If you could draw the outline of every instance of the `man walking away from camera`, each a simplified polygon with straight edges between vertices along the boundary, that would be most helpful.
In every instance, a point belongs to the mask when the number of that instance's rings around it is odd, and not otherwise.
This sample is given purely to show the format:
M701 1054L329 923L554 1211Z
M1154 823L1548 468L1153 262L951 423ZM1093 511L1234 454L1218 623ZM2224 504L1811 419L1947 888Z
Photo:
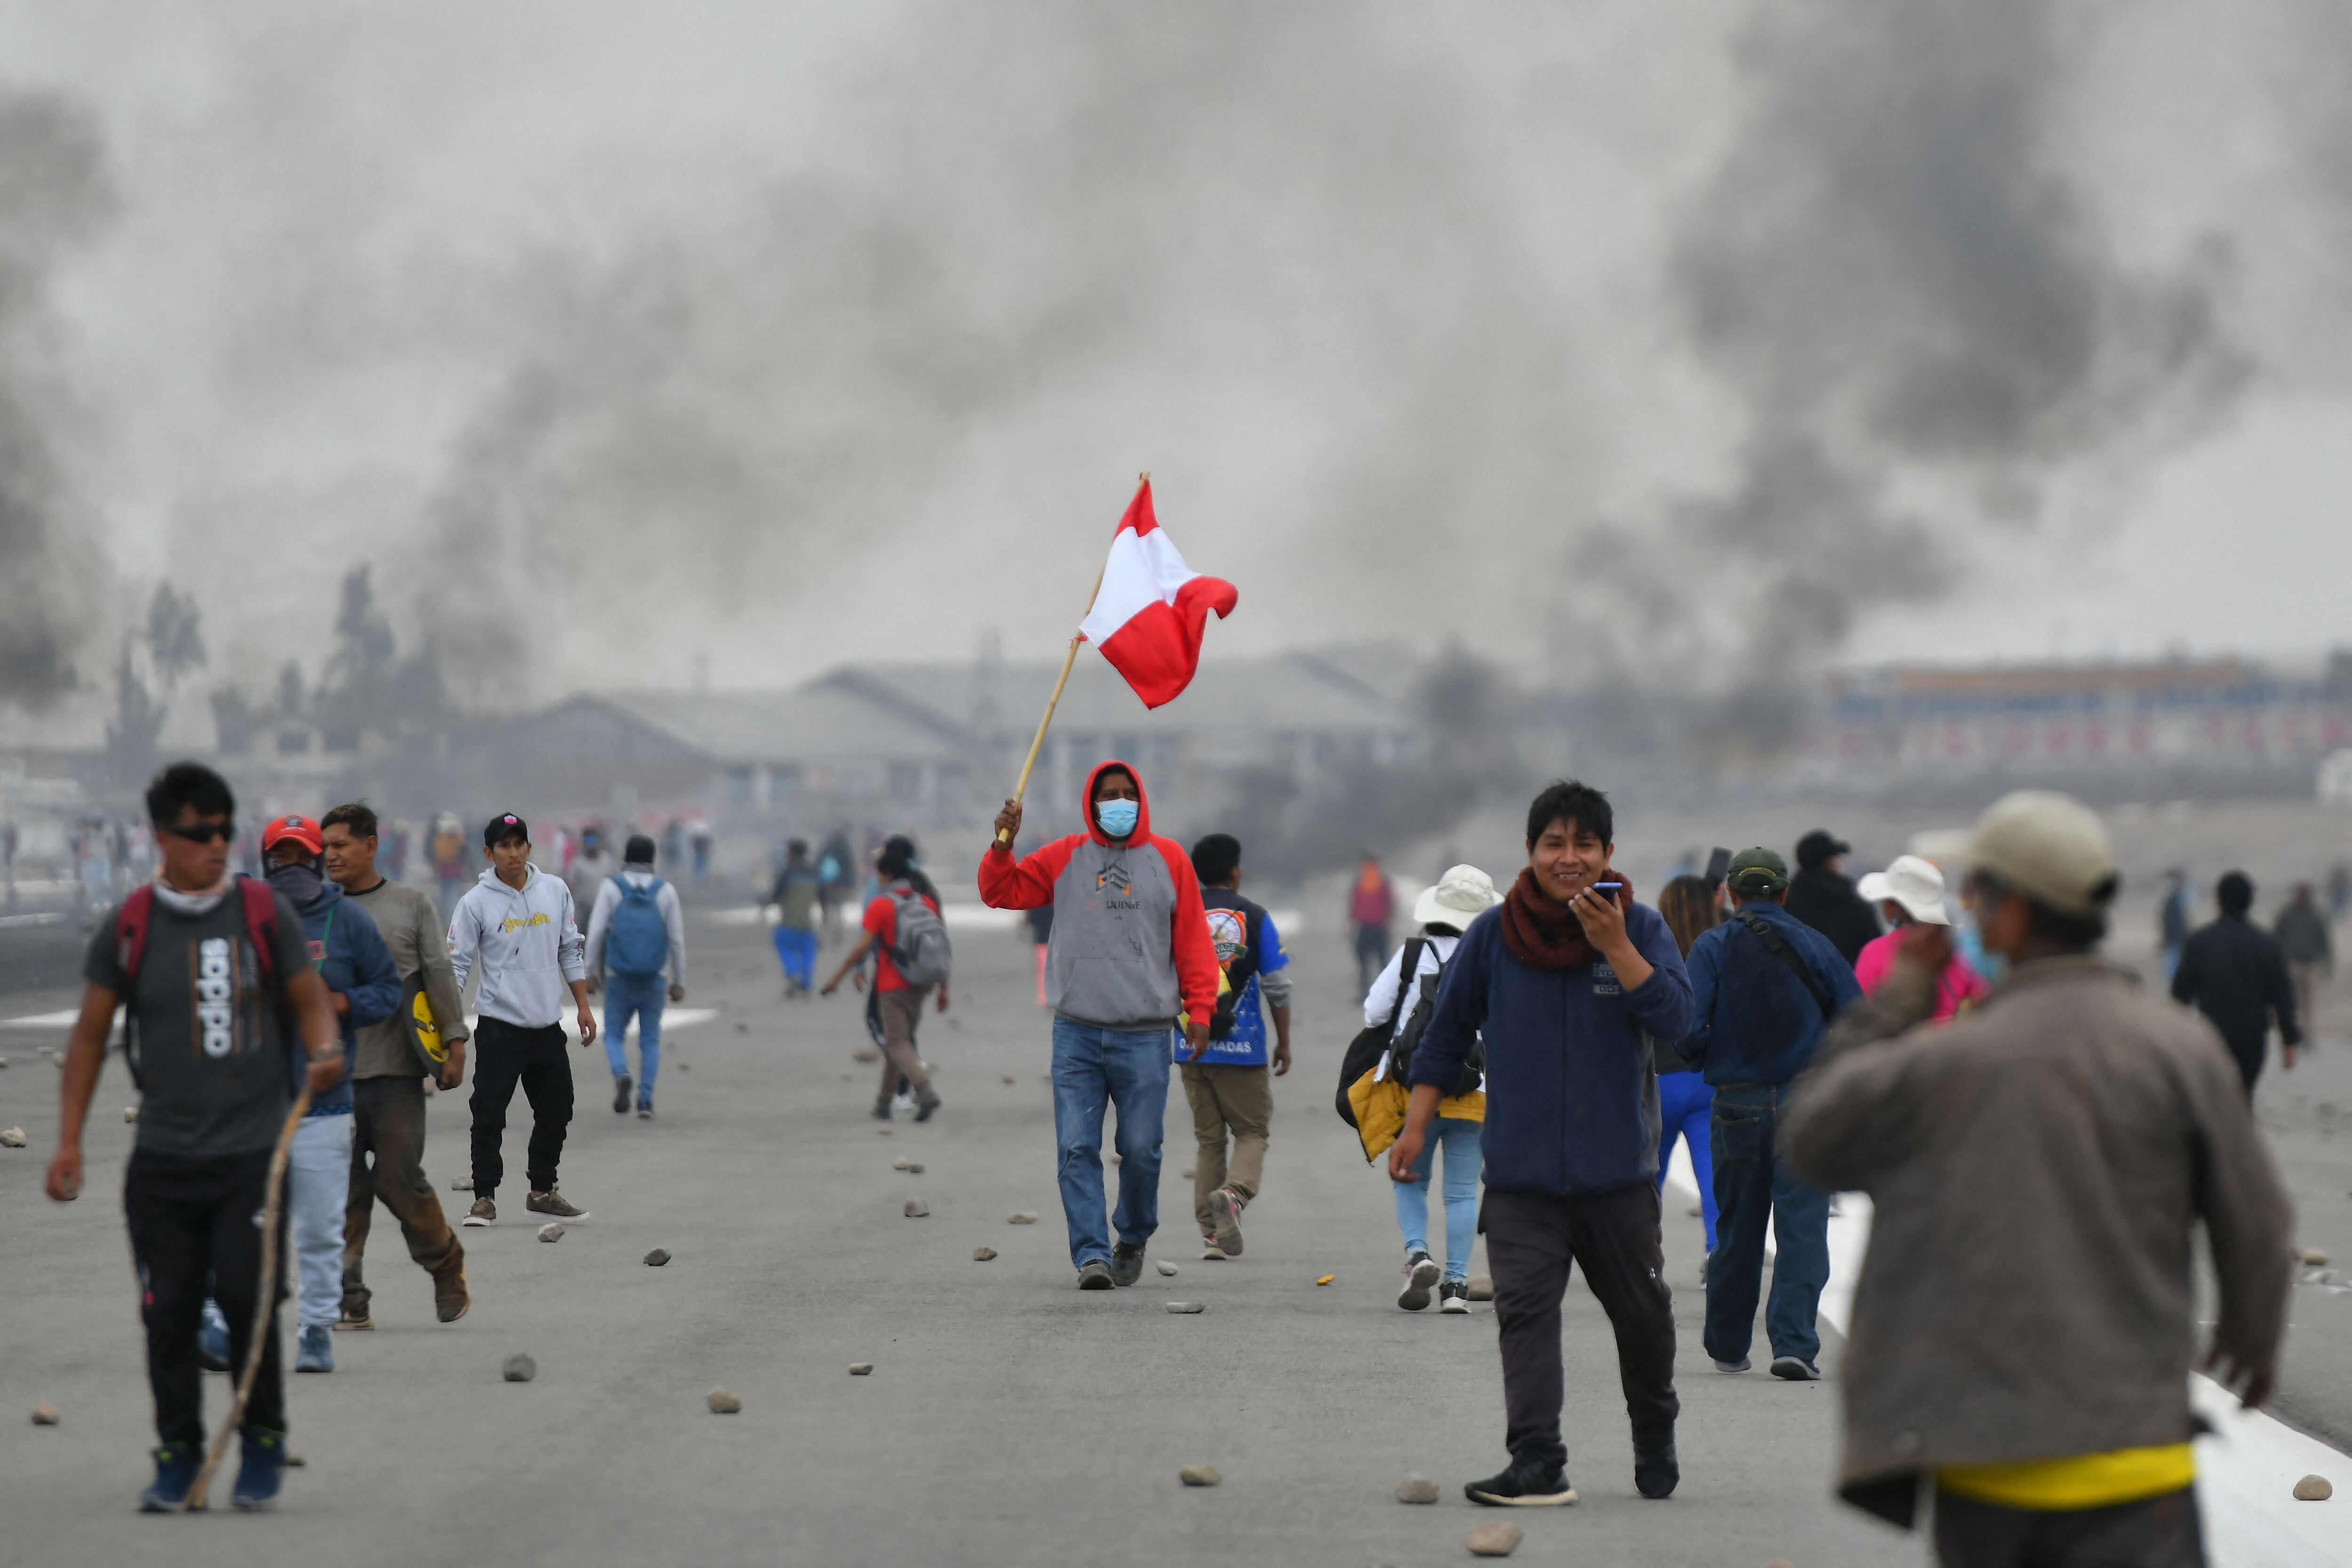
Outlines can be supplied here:
M682 911L675 887L654 874L656 846L650 836L636 833L627 841L621 873L606 878L594 894L586 945L587 988L592 993L602 984L607 990L603 1038L614 1084L613 1110L625 1114L630 1103L631 1081L625 1051L625 1034L633 1015L638 1028L640 1074L635 1101L637 1117L652 1120L665 1001L684 1000L686 955ZM665 993L663 976L666 965L670 977Z
M1784 907L1790 916L1824 936L1850 968L1857 962L1864 946L1882 934L1876 914L1843 870L1843 858L1852 846L1822 829L1803 835L1796 846L1797 873L1790 879Z
M2293 1070L2303 1034L2295 1006L2296 998L2279 942L2247 918L2256 890L2245 873L2231 871L2220 879L2216 891L2218 918L2188 937L2169 989L2175 1000L2194 1006L2212 1023L2235 1060L2249 1100L2264 1064L2269 1033L2274 1019L2282 1040L2282 1068Z

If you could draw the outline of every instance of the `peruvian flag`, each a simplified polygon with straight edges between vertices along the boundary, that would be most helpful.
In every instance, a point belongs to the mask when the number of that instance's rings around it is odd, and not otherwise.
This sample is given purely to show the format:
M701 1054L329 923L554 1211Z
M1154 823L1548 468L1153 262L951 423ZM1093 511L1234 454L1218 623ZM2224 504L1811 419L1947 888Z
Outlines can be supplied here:
M1238 591L1229 582L1192 572L1156 519L1148 476L1140 485L1116 533L1095 601L1079 630L1127 681L1149 709L1163 706L1182 693L1196 673L1205 622L1211 610L1223 619L1236 606Z

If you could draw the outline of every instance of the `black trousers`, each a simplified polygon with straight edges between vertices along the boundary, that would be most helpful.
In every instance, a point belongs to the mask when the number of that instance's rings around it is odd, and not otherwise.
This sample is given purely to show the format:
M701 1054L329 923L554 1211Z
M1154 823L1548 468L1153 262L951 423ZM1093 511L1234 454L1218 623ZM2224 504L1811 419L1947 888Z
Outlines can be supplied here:
M527 1151L529 1189L541 1193L556 1187L558 1167L573 1107L573 1082L561 1025L529 1030L486 1015L478 1019L473 1040L476 1061L470 1106L473 1189L477 1198L493 1197L503 1175L502 1141L508 1109L519 1082L530 1107L534 1120Z
M1635 1437L1671 1431L1680 1409L1673 1383L1675 1333L1670 1291L1664 1280L1658 1192L1647 1182L1618 1192L1575 1197L1488 1190L1479 1217L1493 1274L1505 1389L1507 1448L1511 1454L1564 1464L1568 1454L1559 1430L1564 1383L1560 1306L1572 1264L1579 1264L1614 1328L1621 1384Z
M124 1203L134 1266L139 1281L158 1438L163 1443L202 1445L205 1439L197 1339L206 1293L217 1301L229 1328L233 1375L241 1375L260 1301L261 1212L270 1149L217 1156L175 1156L135 1149L127 1167ZM282 1207L271 1305L262 1340L262 1361L245 1416L244 1430L286 1430L281 1352L275 1303L286 1299L287 1238Z
M1938 1490L1934 1522L1937 1561L1944 1568L2202 1568L2206 1562L2193 1487L2142 1500L2103 1508L2064 1511L2021 1511L1973 1500Z

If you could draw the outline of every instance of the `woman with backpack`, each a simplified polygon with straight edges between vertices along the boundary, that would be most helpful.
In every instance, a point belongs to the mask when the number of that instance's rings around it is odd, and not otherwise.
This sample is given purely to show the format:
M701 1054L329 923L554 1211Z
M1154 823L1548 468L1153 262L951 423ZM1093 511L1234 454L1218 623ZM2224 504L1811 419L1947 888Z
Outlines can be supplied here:
M927 1122L941 1104L914 1049L914 1037L924 1000L936 985L940 1012L949 1008L947 939L936 889L917 867L912 840L898 834L887 841L876 862L878 891L866 907L863 934L820 991L828 997L872 952L876 965L872 998L882 1027L883 1066L878 1097L871 1113L876 1120L891 1120L893 1092L902 1076L916 1092L916 1120Z
M1444 968L1470 920L1502 900L1486 873L1467 864L1450 868L1436 885L1421 893L1412 915L1421 928L1381 967L1365 998L1366 1036L1387 1040L1375 1063L1347 1087L1368 1160L1377 1159L1402 1126L1411 1054L1432 1011ZM1411 1181L1391 1182L1405 1254L1406 1284L1396 1301L1401 1309L1417 1312L1428 1307L1434 1288L1443 1313L1468 1313L1468 1267L1475 1232L1485 1099L1482 1080L1467 1072L1457 1092L1443 1100ZM1439 1149L1444 1151L1443 1197L1446 1256L1443 1267L1432 1257L1428 1243L1428 1195Z

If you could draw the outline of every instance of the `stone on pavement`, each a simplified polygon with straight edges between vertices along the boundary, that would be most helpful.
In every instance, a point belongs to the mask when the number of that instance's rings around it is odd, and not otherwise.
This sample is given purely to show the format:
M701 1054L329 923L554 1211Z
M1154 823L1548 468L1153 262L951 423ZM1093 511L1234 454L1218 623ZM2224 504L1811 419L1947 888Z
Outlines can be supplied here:
M1187 1465L1179 1469L1180 1479L1184 1485L1193 1487L1208 1487L1221 1484L1221 1475L1213 1465Z
M23 1148L28 1145L26 1135L21 1127L11 1126L5 1129L0 1129L0 1146L14 1148Z
M137 1121L139 1113L139 1109L136 1105L126 1107L123 1113L123 1119L126 1124L131 1124Z
M539 1240L544 1243L560 1242L565 1231L565 1228L561 1222L551 1222L541 1227L537 1233Z
M2303 1478L2294 1486L2293 1496L2299 1500L2328 1500L2332 1496L2332 1483L2326 1478L2313 1473Z
M880 1051L870 1045L862 1045L854 1050L852 1053L853 1060L863 1062L872 1062L880 1060Z
M31 1411L31 1423L37 1426L57 1426L62 1417L58 1409L54 1404L44 1402L36 1405Z
M1020 1211L1009 1216L1008 1224L1018 1225L1030 1225L1037 1222L1038 1217L1034 1211Z
M893 1170L904 1171L909 1168L910 1161L902 1155L892 1162Z
M984 1246L974 1249L973 1260L982 1262L994 1260L998 1255L994 1249Z
M656 1248L645 1256L644 1262L646 1266L657 1268L665 1266L671 1260L672 1255L667 1249Z
M1467 1299L1475 1301L1487 1301L1493 1299L1493 1282L1490 1276L1484 1275L1473 1275L1467 1281Z
M1002 1075L1003 1083L1007 1085L1013 1085L1018 1082L1015 1075L1012 1073L1005 1073Z
M1400 1502L1409 1504L1433 1504L1439 1500L1440 1490L1436 1482L1415 1473L1409 1476L1396 1486L1396 1497Z
M929 1212L927 1203L919 1199L908 1199L904 1203L903 1212L906 1218L919 1218L928 1216Z
M458 1178L451 1183L451 1190L470 1192L472 1188L472 1183L469 1175Z
M910 1162L907 1168L908 1173L919 1175L924 1172L925 1166L919 1162Z
M1164 1260L1156 1261L1155 1267L1160 1274L1164 1277L1175 1277L1179 1271L1178 1266Z
M870 1375L874 1369L873 1364L867 1363L856 1363L851 1364L848 1370L851 1375L857 1376L864 1376Z
M2324 1267L2329 1262L2329 1255L2323 1250L2316 1249L2304 1249L2301 1252L2301 1259L2304 1264L2310 1267Z
M1183 1315L1199 1314L1204 1311L1204 1304L1192 1301L1171 1301L1167 1303L1166 1311L1172 1314Z
M739 1413L742 1407L740 1398L722 1386L714 1386L708 1395L707 1402L711 1412L715 1414L730 1414Z
M503 1376L506 1381L520 1383L534 1380L537 1369L535 1360L526 1353L509 1356L503 1365Z
M1505 1521L1496 1521L1475 1527L1469 1531L1465 1539L1465 1546L1472 1554L1483 1556L1507 1556L1512 1553L1525 1538L1519 1527Z

